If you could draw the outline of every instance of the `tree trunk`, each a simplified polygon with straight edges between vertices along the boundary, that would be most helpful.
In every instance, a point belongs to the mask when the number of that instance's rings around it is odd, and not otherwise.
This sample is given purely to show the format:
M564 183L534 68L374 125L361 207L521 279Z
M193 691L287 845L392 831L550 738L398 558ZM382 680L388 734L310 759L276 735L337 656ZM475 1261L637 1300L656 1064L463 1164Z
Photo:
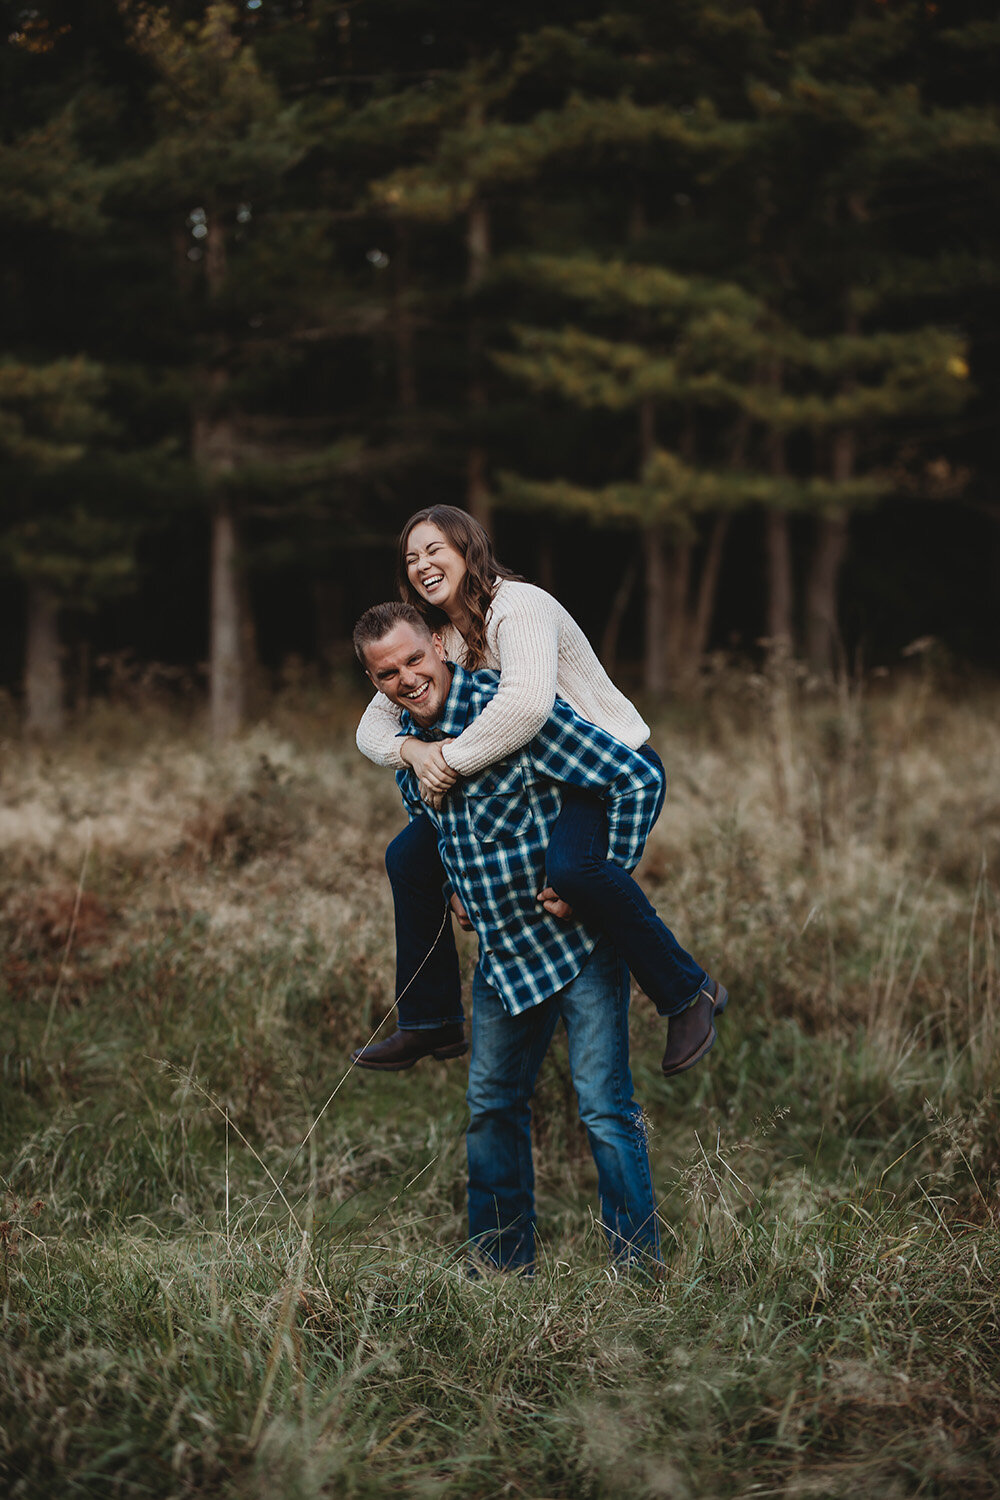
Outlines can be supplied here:
M807 659L811 671L817 676L831 676L834 672L839 641L838 585L840 570L848 549L848 520L844 512L818 519L816 540L807 585ZM855 451L853 431L847 430L836 434L833 439L831 473L835 482L844 482L853 475Z
M834 673L839 639L837 597L837 587L840 569L847 550L848 524L844 515L818 519L817 534L807 584L807 657L809 668L816 676L829 677Z
M643 539L645 583L645 627L644 686L647 693L654 698L663 697L667 687L666 622L668 590L667 583L667 547L663 529L658 526L646 527Z
M707 649L715 607L722 560L731 518L724 513L714 517L700 572L696 596L690 604L690 548L684 575L678 582L682 615L683 651L679 664L681 675L693 684ZM729 464L732 469L741 469L745 462L746 448L751 426L749 417L742 412L735 421L729 443ZM696 461L697 433L694 421L689 417L683 429L681 451L685 462L694 467Z
M599 653L600 659L609 676L614 677L616 672L618 645L621 628L635 585L637 574L637 558L633 557L628 563L624 570L613 599L602 635Z
M699 581L698 593L691 625L690 656L693 664L697 669L706 651L713 618L722 558L731 518L724 514L715 517Z
M667 580L664 627L666 666L669 681L672 686L682 679L686 680L690 677L688 600L690 587L692 555L691 542L677 542L669 548L667 562Z
M794 645L793 610L794 606L792 562L788 516L783 510L771 509L765 513L765 541L767 588L767 634L769 655L774 659L791 657ZM769 433L768 446L769 470L774 479L783 480L787 474L786 438L783 432L776 428ZM776 391L780 391L783 379L783 368L780 360L774 360L769 371L769 383Z
M246 706L247 634L247 603L240 577L238 520L232 496L221 484L216 491L211 526L210 620L209 663L210 727L213 739L222 740L236 734L241 726ZM225 371L215 370L209 378L209 409L195 415L192 431L192 455L196 465L206 472L210 481L231 472L235 465L235 436L231 419L212 410L223 394L227 381Z
M467 223L467 247L468 251L467 292L473 296L484 282L490 255L490 220L487 205L475 200L469 208ZM468 456L467 469L467 509L488 531L491 519L490 497L487 482L487 455L478 433L474 433ZM469 413L473 429L480 427L487 405L483 348L483 332L480 318L473 310L469 324Z
M469 450L467 467L466 506L470 514L489 532L492 521L492 506L486 477L487 469L487 462L485 449L475 443Z
M215 300L222 294L227 280L228 270L228 248L227 229L218 205L206 205L206 216L205 220L206 234L202 243L204 258L203 262L207 292L210 299Z
M211 524L209 663L210 729L213 740L225 740L240 731L246 707L247 647L252 637L252 623L248 626L248 603L240 575L238 522L232 494L222 485L216 485ZM236 441L232 418L223 411L228 381L223 349L216 351L217 365L207 374L204 406L193 415L191 444L194 463L206 473L210 483L235 469ZM228 275L228 249L225 225L217 205L211 205L206 214L207 233L203 242L206 287L210 301L216 301L224 293Z
M670 551L668 570L668 592L666 622L667 669L672 688L690 686L697 673L698 665L696 612L691 606L693 547L691 540L677 541ZM683 462L690 467L695 466L697 449L697 432L693 411L687 410L679 437L678 452ZM710 602L706 596L705 608Z
M319 657L326 671L332 672L345 655L345 619L346 611L344 586L341 579L324 575L315 577L313 585L313 598L317 648Z
M400 406L404 412L411 412L417 405L417 396L414 357L414 336L413 319L409 301L410 291L409 268L409 232L405 225L397 224L396 231L392 308L397 370L397 393Z
M665 532L662 526L654 524L645 528L643 535L645 596L644 687L652 697L663 697L667 686L667 663L668 551ZM639 474L641 479L655 450L655 406L652 397L645 397L638 408L639 444Z
M689 653L694 671L698 669L707 650L715 608L722 560L731 520L730 514L719 514L714 518L699 580L697 595L689 623ZM729 444L729 464L732 469L742 469L745 463L747 442L750 434L751 423L747 414L741 413L735 421ZM693 464L695 455L692 447L691 460Z
M64 727L64 690L59 633L59 606L55 595L41 585L32 583L27 587L26 618L25 693L26 701L26 729L29 734L44 739L57 735Z
M807 586L806 618L806 650L810 671L819 676L833 676L840 642L838 600L838 585L840 570L848 549L848 515L839 508L817 522L817 534ZM855 434L850 428L833 433L830 463L831 477L835 484L844 484L854 476L856 455ZM866 218L865 201L859 193L846 197L848 215L857 221ZM848 306L845 317L845 331L849 336L858 333L859 321L856 310ZM850 390L854 381L848 380L842 389Z
M246 568L240 564L240 531L238 513L234 512L237 546L236 558L240 619L240 656L243 685L243 715L258 717L261 711L262 677L258 652L256 623L252 607L249 578Z
M91 656L91 642L85 637L77 642L74 657L73 711L78 717L82 717L89 708L90 700Z
M789 656L792 652L794 639L792 562L788 516L784 511L770 510L765 513L765 538L767 573L767 636L769 653L774 656Z
M218 741L234 736L241 728L245 699L243 664L242 614L238 568L238 533L235 517L229 504L218 503L212 519L210 658L210 721L212 737Z

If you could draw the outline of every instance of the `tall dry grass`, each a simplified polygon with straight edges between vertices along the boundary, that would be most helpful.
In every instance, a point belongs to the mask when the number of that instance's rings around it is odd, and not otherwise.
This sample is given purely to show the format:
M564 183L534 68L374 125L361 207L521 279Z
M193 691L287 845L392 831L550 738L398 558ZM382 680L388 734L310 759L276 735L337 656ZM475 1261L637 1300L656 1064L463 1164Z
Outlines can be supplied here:
M60 747L40 752L9 737L0 748L0 1083L0 1486L13 1495L637 1495L996 1495L998 1461L998 905L1000 694L990 686L948 691L928 675L844 685L831 699L781 669L755 678L719 672L698 704L672 710L656 726L671 789L640 874L680 936L735 996L709 1062L667 1085L657 1072L663 1029L642 996L633 1001L633 1067L648 1122L668 1260L662 1283L616 1282L604 1265L592 1173L561 1048L552 1049L535 1106L542 1267L534 1283L467 1283L463 1274L464 1068L424 1066L394 1079L346 1072L348 1051L388 1016L392 978L391 911L380 857L402 817L391 778L362 762L351 744L352 706L274 702L267 721L221 751L165 712L99 708Z

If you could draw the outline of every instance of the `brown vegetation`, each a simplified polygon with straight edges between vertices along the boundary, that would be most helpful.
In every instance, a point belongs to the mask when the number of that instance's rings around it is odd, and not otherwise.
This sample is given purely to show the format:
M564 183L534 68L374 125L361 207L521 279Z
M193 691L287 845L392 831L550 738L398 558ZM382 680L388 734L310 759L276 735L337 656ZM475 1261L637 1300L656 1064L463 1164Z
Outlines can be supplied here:
M392 780L353 750L350 712L322 719L274 702L269 720L226 748L211 748L190 725L102 708L56 752L7 743L0 810L2 981L0 1474L12 1494L30 1497L109 1483L121 1494L498 1495L517 1485L543 1495L994 1495L1000 1391L995 1285L1000 1266L998 909L1000 706L995 690L947 691L927 675L847 685L833 699L775 668L771 676L735 677L721 668L699 704L676 708L654 733L670 775L669 798L640 874L673 924L735 996L710 1060L667 1087L657 1072L663 1029L641 995L633 1003L633 1068L649 1126L669 1268L653 1287L608 1279L567 1068L558 1046L547 1064L536 1108L542 1270L534 1285L467 1286L462 1274L464 1074L460 1064L387 1080L347 1072L347 1052L390 1015L393 946L382 850L402 817Z

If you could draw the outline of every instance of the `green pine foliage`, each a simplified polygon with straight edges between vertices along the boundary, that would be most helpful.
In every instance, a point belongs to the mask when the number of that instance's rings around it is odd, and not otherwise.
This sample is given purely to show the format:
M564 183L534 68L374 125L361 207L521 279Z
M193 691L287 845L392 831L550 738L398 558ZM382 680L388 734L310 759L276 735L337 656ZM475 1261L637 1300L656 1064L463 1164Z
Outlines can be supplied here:
M274 567L341 590L348 631L355 550L390 536L413 506L440 498L466 503L475 466L482 501L517 508L561 536L577 512L628 531L665 515L689 543L696 580L717 518L788 516L800 575L815 521L909 498L989 507L988 454L994 401L997 262L990 221L1000 136L992 82L999 51L994 17L976 0L959 13L908 2L825 9L686 0L666 13L644 5L514 6L456 17L437 0L242 6L231 2L99 5L85 15L65 0L44 0L10 30L0 120L0 223L11 253L2 357L11 369L57 370L78 360L103 371L102 428L85 441L28 419L24 402L4 402L6 441L75 444L78 462L108 462L106 506L87 513L170 545L222 493L244 523L240 557L266 590ZM50 504L65 540L73 486L66 463L32 491L35 523ZM753 638L761 603L748 588L743 627Z

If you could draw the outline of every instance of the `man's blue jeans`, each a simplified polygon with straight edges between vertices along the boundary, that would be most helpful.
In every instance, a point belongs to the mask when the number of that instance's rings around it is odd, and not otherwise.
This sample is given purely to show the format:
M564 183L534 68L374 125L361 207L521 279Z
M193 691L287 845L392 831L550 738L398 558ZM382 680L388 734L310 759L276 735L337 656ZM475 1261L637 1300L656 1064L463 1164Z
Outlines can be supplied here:
M573 908L575 917L611 939L640 985L663 1017L685 1010L707 980L706 972L678 942L631 876L607 858L607 818L605 804L596 797L565 788L562 810L552 830L546 861L546 879ZM435 943L444 915L444 872L438 852L436 832L429 818L417 817L389 844L385 861L393 894L397 943L396 997L413 981L397 1008L398 1025L405 1029L427 1029L463 1021L458 962L450 918ZM662 763L648 744L639 753L662 770Z
M478 1256L504 1270L528 1270L534 1265L534 1178L530 1134L531 1102L539 1069L559 1019L567 1031L570 1069L597 1170L601 1220L613 1260L628 1263L659 1260L659 1235L642 1112L633 1099L628 1048L629 983L626 970L611 942L602 939L577 977L558 994L518 1015L510 1015L477 966L473 986L472 1048L467 1097L471 1116L467 1134L469 1233Z

